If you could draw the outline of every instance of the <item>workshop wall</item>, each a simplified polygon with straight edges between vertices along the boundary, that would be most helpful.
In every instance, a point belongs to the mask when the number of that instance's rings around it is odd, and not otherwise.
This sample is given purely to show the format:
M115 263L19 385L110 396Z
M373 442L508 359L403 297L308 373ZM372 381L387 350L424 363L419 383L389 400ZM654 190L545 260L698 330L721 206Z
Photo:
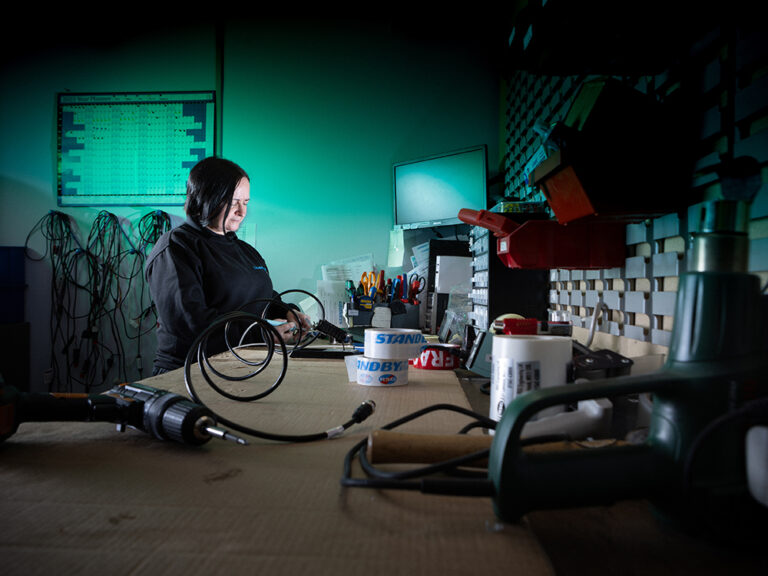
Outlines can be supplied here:
M280 289L297 288L314 291L322 264L371 252L378 268L387 268L389 233L393 226L392 163L482 143L489 144L489 170L493 175L499 170L499 77L482 48L436 31L408 35L384 21L353 25L342 20L317 25L314 21L297 21L277 28L270 23L234 24L228 28L225 50L225 97L224 154L234 154L251 172L256 247L264 254Z
M754 157L762 167L762 184L751 206L749 230L750 244L749 270L761 277L763 285L768 281L768 190L765 167L768 162L768 46L763 32L748 27L731 36L716 33L707 36L691 50L685 68L667 69L658 74L614 77L662 103L680 99L681 90L687 90L682 99L684 107L695 119L689 130L692 146L680 152L680 162L687 162L686 153L690 152L693 165L690 177L695 201L687 211L670 209L669 213L631 223L628 227L626 243L627 262L622 267L604 270L551 270L550 309L570 312L575 327L589 328L597 309L597 337L608 335L631 342L665 347L669 345L678 275L686 270L691 233L697 230L697 215L701 202L722 197L716 170L724 154ZM506 92L506 201L544 201L543 194L526 179L541 152L549 127L563 120L580 86L596 75L552 75L523 69L510 72ZM621 129L623 118L616 117L617 134ZM611 338L604 340L603 346L624 346L628 343L606 344ZM616 182L616 194L623 194L622 183ZM632 179L632 168L627 169L627 178Z
M84 246L101 210L106 207L61 208L57 206L57 154L56 95L60 92L120 92L199 89L213 89L216 81L216 49L214 27L205 24L163 29L163 33L149 34L130 28L137 23L128 17L122 25L110 26L108 32L62 15L60 19L39 26L36 34L3 39L2 81L0 85L0 123L3 127L0 148L0 247L27 247L29 256L24 263L26 280L23 319L29 326L29 386L34 390L65 389L80 378L86 348L78 365L73 367L72 350L80 347L85 323L66 314L58 321L51 316L52 302L61 297L53 292L53 265L45 229L35 229L53 210L65 214L74 234ZM105 361L115 353L122 352L122 357L113 360L107 384L118 378L135 378L149 375L154 349L154 334L136 339L137 328L129 323L141 310L132 306L125 310L126 324L113 326L106 320L98 326L108 335L113 328L122 334L122 342L109 337L109 350L101 358ZM108 207L116 215L127 234L135 237L138 220L154 207ZM73 288L69 294L79 293L80 304L72 315L86 315L87 297L84 290ZM178 221L183 217L182 209L165 208ZM54 276L61 277L68 272L59 268ZM134 285L136 292L142 288L138 280ZM117 371L122 363L126 369L123 374Z
M35 256L44 256L46 240L35 225L54 209L67 214L78 237L86 239L102 207L58 208L56 201L56 93L212 90L220 83L221 154L242 164L252 177L252 202L242 236L264 254L278 290L300 288L313 291L323 263L369 253L379 267L386 267L389 233L392 227L392 162L484 143L488 145L490 172L497 173L499 162L499 77L481 50L475 51L449 35L408 35L393 31L389 24L342 20L335 23L294 19L279 21L248 20L238 13L237 22L227 26L219 45L214 24L189 18L182 24L153 27L128 16L103 28L67 15L23 38L3 37L0 121L0 246L29 246ZM51 346L51 262L26 260L25 320L31 325L31 387L45 389ZM148 376L154 351L153 334L124 340L121 362L126 374L107 373L108 381ZM154 207L111 207L127 234L135 234L138 220ZM66 326L68 332L53 350L60 355L67 341L81 338L83 327ZM165 208L175 225L184 217L180 208Z

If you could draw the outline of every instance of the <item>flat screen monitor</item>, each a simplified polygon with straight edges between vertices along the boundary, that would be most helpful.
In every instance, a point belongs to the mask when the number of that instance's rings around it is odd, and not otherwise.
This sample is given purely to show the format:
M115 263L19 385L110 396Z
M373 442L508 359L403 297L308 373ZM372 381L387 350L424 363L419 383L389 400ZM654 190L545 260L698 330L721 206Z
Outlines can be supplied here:
M458 213L461 208L479 210L487 208L487 145L480 145L468 148L393 164L394 206L394 223L396 229L414 229L459 224Z

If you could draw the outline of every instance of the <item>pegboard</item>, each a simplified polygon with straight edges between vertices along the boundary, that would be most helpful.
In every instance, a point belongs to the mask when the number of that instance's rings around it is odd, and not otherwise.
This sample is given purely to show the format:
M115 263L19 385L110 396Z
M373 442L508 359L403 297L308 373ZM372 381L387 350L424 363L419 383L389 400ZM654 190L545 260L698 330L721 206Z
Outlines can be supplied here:
M718 198L721 192L716 169L724 155L753 157L762 165L763 183L752 203L749 228L750 246L749 271L760 275L764 286L768 279L768 189L765 175L768 164L768 40L759 31L737 31L732 35L713 33L692 49L685 66L653 76L615 78L661 101L679 96L681 86L685 86L696 116L695 150L688 151L693 158L691 186L702 202ZM693 204L686 212L666 214L654 219L630 222L627 228L625 265L619 268L599 270L549 270L549 309L569 311L575 326L589 328L595 317L595 330L664 346L669 346L679 274L686 270L691 233L696 231L696 216L702 205ZM544 202L545 198L539 190L529 185L528 176L547 154L542 145L552 124L564 119L580 86L595 76L544 76L517 69L506 80L506 109L505 200L509 202Z
M589 328L595 321L595 329L616 336L622 336L668 347L671 334L678 277L686 266L686 255L689 248L686 219L672 214L649 221L629 224L627 228L627 256L624 267L599 270L550 270L550 310L561 310L569 313L574 326Z

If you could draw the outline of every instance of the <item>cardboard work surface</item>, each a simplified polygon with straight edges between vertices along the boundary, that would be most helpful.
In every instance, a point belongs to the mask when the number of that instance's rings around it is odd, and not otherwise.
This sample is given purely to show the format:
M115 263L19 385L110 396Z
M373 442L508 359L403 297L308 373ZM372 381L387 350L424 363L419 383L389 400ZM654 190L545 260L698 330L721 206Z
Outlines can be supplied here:
M348 381L343 360L290 360L285 379L272 394L253 403L239 403L219 396L192 376L202 400L216 412L240 424L274 433L299 434L328 430L345 422L362 401L376 401L376 413L335 439L304 443L283 443L249 437L248 447L215 439L197 448L158 440L138 430L119 432L109 423L26 423L0 447L0 553L3 575L124 574L462 574L511 572L529 575L553 573L551 564L527 524L500 523L494 516L490 499L431 495L404 491L345 488L340 485L344 456L353 445L374 430L413 411L441 402L470 407L454 373L410 369L408 386L366 387ZM438 412L411 423L403 431L455 434L468 419L453 412ZM181 370L146 380L145 384L186 395ZM269 372L234 386L241 391L270 385L275 375Z

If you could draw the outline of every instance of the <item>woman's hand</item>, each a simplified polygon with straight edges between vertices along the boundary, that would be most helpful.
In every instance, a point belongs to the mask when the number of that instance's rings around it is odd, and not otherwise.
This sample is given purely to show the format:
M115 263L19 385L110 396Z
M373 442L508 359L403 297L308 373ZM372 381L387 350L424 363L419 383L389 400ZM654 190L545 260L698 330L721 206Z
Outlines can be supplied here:
M275 326L275 328L285 343L294 343L300 334L302 338L313 328L309 316L297 311L291 311L287 313L288 318L284 320L282 324Z
M313 330L313 328L311 320L309 316L299 311L292 310L287 313L287 317L288 321L293 323L297 331L300 328L302 336L307 333Z
M298 328L296 322L289 321L282 319L277 319L278 322L282 321L282 323L274 327L284 342L291 343L298 332ZM278 340L275 338L276 342Z

